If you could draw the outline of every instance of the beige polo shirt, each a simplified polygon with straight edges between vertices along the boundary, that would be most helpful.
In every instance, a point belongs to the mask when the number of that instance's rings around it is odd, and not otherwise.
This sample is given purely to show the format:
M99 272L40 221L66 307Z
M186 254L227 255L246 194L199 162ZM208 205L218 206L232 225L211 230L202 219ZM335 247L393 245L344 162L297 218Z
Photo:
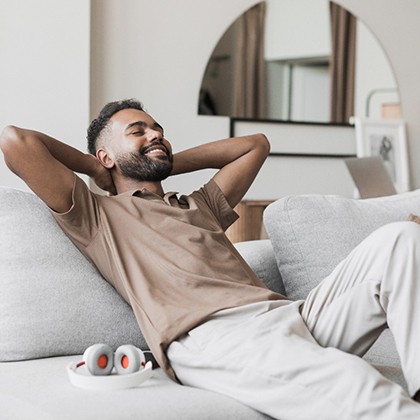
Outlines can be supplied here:
M131 305L144 336L157 361L171 377L175 377L164 352L172 341L204 321L211 314L219 310L259 301L284 299L284 297L267 289L245 262L223 232L238 218L215 182L211 180L199 190L187 196L177 197L177 193L167 193L163 198L144 189L127 192L110 197L93 193L79 177L75 176L72 208L64 214L52 213L58 223L83 254L93 262L106 280L111 283L127 302Z

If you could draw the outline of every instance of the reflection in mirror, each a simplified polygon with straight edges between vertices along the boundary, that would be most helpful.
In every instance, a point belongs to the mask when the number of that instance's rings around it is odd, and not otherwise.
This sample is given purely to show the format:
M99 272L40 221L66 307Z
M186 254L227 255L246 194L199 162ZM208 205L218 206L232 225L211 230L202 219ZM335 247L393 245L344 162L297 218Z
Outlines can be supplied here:
M390 65L379 43L363 23L342 7L328 0L266 0L249 9L229 27L215 48L208 62L200 90L199 105L199 114L212 115L224 115L238 118L269 119L289 121L335 123L348 123L351 116L370 117L399 117L399 97L396 82Z

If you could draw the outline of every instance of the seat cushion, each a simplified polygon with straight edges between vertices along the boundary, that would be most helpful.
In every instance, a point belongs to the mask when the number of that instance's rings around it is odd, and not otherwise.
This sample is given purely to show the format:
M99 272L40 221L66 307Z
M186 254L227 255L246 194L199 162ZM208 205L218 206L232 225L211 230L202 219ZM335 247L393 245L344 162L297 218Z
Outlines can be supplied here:
M169 420L218 420L232 419L263 420L267 417L227 397L211 392L179 385L168 378L161 369L154 370L152 378L135 388L112 391L85 390L71 385L66 372L66 366L70 363L81 359L81 356L68 356L17 362L0 363L0 398L1 418L12 420L98 420L122 420L126 419Z

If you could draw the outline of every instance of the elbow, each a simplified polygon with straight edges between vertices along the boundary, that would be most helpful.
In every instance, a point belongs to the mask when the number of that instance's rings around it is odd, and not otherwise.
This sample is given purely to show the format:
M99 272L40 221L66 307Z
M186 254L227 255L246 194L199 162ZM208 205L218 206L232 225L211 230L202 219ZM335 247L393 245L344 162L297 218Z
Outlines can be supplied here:
M257 141L258 145L264 153L268 156L270 152L271 146L269 141L265 134L261 133L260 133L258 134L257 135Z
M20 129L14 126L10 125L5 127L2 131L0 135L0 147L3 152L4 152L22 139L22 134Z
M13 126L6 126L2 131L0 135L0 149L4 156L4 160L9 169L13 172L17 174L17 163L22 155L25 137L24 130L18 128Z

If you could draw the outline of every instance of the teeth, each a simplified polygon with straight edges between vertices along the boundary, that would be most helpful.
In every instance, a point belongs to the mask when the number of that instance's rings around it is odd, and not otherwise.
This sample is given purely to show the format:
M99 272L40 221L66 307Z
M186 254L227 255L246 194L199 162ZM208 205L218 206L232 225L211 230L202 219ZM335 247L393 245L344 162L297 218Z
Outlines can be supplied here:
M159 149L154 149L152 150L147 152L146 154L166 154L163 150Z

